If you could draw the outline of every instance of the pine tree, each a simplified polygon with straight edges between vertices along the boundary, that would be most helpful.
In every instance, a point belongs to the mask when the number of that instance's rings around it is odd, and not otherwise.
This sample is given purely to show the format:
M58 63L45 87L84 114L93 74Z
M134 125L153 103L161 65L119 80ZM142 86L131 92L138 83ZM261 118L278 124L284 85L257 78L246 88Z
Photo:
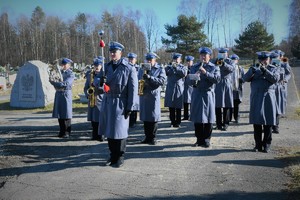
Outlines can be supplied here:
M172 39L167 39L162 37L162 43L166 45L167 47L167 51L170 52L175 52L183 54L183 56L190 55L196 56L198 52L199 47L202 46L212 46L210 45L212 44L204 42L207 38L203 31L204 23L200 23L198 22L196 17L192 16L188 17L184 15L179 15L177 19L178 21L177 25L171 26L173 25L166 24L164 29L168 30L166 34Z
M250 23L242 34L240 34L238 39L235 39L236 44L234 47L233 51L241 57L253 58L253 62L255 62L256 56L256 52L261 51L270 51L274 46L274 38L273 34L268 34L265 27L264 26L261 22L257 21Z

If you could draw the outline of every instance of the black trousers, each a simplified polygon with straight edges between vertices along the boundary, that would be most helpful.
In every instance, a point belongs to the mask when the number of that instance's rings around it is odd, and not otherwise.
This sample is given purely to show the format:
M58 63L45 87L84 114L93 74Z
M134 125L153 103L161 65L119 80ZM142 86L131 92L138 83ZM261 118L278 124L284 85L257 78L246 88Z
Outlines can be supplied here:
M110 152L111 163L116 163L120 158L124 158L124 155L126 151L126 143L127 139L112 139L108 138L108 145Z
M212 132L212 123L194 123L195 131L195 135L197 139L197 143L201 145L205 144L205 140L208 139L210 140Z
M154 139L155 138L156 138L158 126L158 123L156 122L152 122L144 121L144 131L146 139L146 140L150 141Z
M279 122L281 115L277 114L276 115L276 125L272 126L273 131L274 130L277 130L278 132L279 126Z
M98 139L99 135L98 137L98 132L99 122L97 122L91 121L92 129L92 139Z
M132 111L129 118L129 125L130 127L134 126L135 123L136 125L137 117L137 111Z
M187 119L185 120L189 119L189 111L190 103L184 103L184 119Z
M58 121L60 129L59 135L71 134L71 119L58 119Z
M216 114L216 124L218 128L221 128L223 126L228 126L230 121L230 108L221 108L215 108ZM223 113L222 110L222 109L223 109Z
M255 124L253 125L254 129L254 138L256 146L256 147L261 148L263 145L265 148L266 144L271 144L272 138L272 126L270 125L261 125ZM262 132L264 132L264 136L262 140Z
M181 123L181 109L175 108L170 107L169 109L170 117L171 125L180 125Z
M234 101L233 116L236 121L239 121L239 104L242 102L238 99L235 99Z

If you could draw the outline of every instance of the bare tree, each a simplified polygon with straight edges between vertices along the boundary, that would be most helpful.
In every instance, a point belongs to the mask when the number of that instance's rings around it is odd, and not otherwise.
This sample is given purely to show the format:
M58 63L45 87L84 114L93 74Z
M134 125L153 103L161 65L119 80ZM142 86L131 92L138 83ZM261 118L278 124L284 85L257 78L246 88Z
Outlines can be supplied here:
M17 42L19 50L20 59L18 63L19 64L21 64L28 60L33 59L34 59L33 56L32 52L33 46L31 41L31 37L30 22L28 18L24 16L20 16L17 23L18 25L18 29L17 27L19 38L18 36Z
M158 34L158 24L157 17L153 9L150 9L146 11L144 18L145 19L144 23L146 32L147 44L147 48L149 52L154 50L153 49L153 48L157 40Z
M217 8L218 7L214 6L214 0L209 0L209 2L207 4L205 11L204 20L206 29L206 33L208 37L208 42L212 43L213 44L215 34L217 18Z
M268 30L270 29L272 16L273 14L272 8L268 5L267 4L262 2L262 0L257 0L257 4L256 2L257 8L257 12L258 20L262 22L262 23L266 28Z
M142 58L146 51L146 37L140 25L141 12L137 11L131 11L126 13L121 10L112 14L104 10L101 20L96 20L90 16L83 13L79 13L72 19L67 22L63 22L60 18L52 16L46 16L41 7L36 7L30 19L25 16L21 16L17 19L17 23L14 28L9 22L7 13L3 13L0 17L0 44L3 50L0 53L0 65L8 63L15 65L20 65L29 60L38 59L48 63L58 58L65 57L69 57L75 62L80 62L89 63L95 56L100 55L99 40L98 30L104 30L105 34L103 39L107 44L111 41L118 41L125 45L125 50L124 54L130 51L136 52ZM104 52L105 57L109 57L109 51ZM150 30L157 30L157 26ZM153 38L158 38L155 34ZM151 39L151 42L156 41Z
M9 41L8 41L10 34L10 26L8 20L8 15L9 14L5 13L1 15L0 20L0 28L1 26L0 33L0 45L2 49L2 51L0 51L0 56L1 60L0 61L0 65L4 65L8 61L9 55Z
M297 35L299 36L300 34L300 25L299 27L300 21L300 14L299 16L300 10L300 1L298 0L292 0L292 1L289 7L289 37L291 38Z
M33 12L31 18L32 32L31 37L32 35L33 51L33 55L35 59L41 59L43 53L42 42L43 40L42 35L45 23L45 14L42 9L41 7L37 6Z
M181 0L179 6L178 5L177 9L179 12L179 14L182 14L190 17L191 16L196 16L199 22L200 20L201 22L202 18L201 14L202 15L201 11L202 7L202 2L197 0Z

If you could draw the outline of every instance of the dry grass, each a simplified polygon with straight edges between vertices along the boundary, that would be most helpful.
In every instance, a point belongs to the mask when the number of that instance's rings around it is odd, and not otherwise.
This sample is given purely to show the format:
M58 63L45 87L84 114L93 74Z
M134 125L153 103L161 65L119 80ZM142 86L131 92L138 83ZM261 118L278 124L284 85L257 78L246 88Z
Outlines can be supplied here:
M281 148L279 149L280 155L279 153L278 159L282 160L287 164L286 171L292 178L291 182L287 184L289 191L290 194L288 199L291 200L297 200L300 195L300 146L296 146L298 147Z

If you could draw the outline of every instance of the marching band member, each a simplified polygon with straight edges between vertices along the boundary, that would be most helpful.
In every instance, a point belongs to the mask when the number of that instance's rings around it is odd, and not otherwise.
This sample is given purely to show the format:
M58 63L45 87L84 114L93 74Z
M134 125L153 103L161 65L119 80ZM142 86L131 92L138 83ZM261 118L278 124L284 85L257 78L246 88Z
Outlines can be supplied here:
M254 136L255 144L254 151L262 151L268 153L270 149L272 138L272 126L276 124L276 99L275 92L276 84L279 80L280 76L276 66L270 64L270 59L271 53L269 52L263 51L261 52L257 52L259 63L254 66L250 67L248 71L244 75L243 79L248 82L251 82L250 107L249 122L253 124L254 130ZM264 136L262 140L262 132L264 132Z
M195 135L197 139L196 143L194 145L195 147L199 146L210 147L210 142L212 131L212 125L215 121L215 86L220 80L220 71L219 67L209 61L212 54L212 50L207 47L201 47L199 50L201 63L196 64L192 67L191 72L191 76L195 74L196 80L192 81L191 79L191 83L193 86L193 90L191 100L191 111L190 120L194 123L195 131Z
M232 64L232 60L228 58L228 53L229 49L227 48L220 48L219 50L217 62L220 68L221 80L220 82L216 84L215 92L216 96L216 129L226 131L229 125L230 117L230 108L233 108L233 101L232 78L232 74L234 70L234 68Z
M242 77L244 76L244 69L242 66L238 65L239 60L239 56L235 54L234 54L230 56L230 58L233 62L234 70L232 74L232 79L233 93L234 105L233 109L233 113L231 111L231 117L233 115L234 119L236 123L239 123L240 116L239 111L239 105L242 101L243 95L243 84L244 82Z
M188 82L187 78L185 78L184 85L183 102L184 111L184 115L183 120L189 120L189 109L191 102L191 95L193 90L193 86L189 85ZM190 56L186 56L187 66L188 70L187 74L189 74L191 69L193 65L194 57L189 55Z
M117 42L111 42L109 46L111 61L105 65L105 73L106 79L105 84L111 89L106 93L104 93L103 99L100 112L103 112L103 118L100 122L104 124L100 128L101 130L107 138L110 152L110 157L107 162L107 165L114 167L121 167L124 163L124 156L126 149L126 140L128 136L129 122L129 116L132 111L137 109L138 101L138 83L136 69L129 64L126 59L122 58L123 45Z
M273 133L279 134L279 120L281 116L285 115L286 111L287 101L287 84L289 80L291 77L291 68L289 65L287 58L283 58L284 53L280 50L273 50L274 53L272 57L272 64L276 66L279 70L280 72L280 79L278 83L276 85L276 96L278 112L276 118L276 125L272 126Z
M133 68L134 66L138 75L139 67L140 69L139 65L135 64L137 63L137 55L134 53L128 53L127 57L128 59L129 64L133 66ZM129 127L133 128L136 123L137 119L137 114L138 110L133 110L135 111L132 111L129 117Z
M101 69L104 62L102 57L97 57L99 58L95 58L93 64L94 68L91 70L87 71L85 76L86 80L84 88L84 92L85 96L89 99L88 104L87 122L88 121L90 121L92 126L92 138L90 139L95 140L102 141L104 140L103 136L99 136L98 134L99 118L99 112L101 101L102 103L103 94L100 94L96 85L95 82L97 80L97 76L100 72Z
M145 80L144 84L143 93L140 97L140 118L144 123L144 128L145 138L140 143L146 144L155 145L157 141L156 140L157 131L158 127L158 123L161 119L161 106L160 102L161 92L161 86L165 84L166 76L164 68L159 65L155 60L159 58L154 52L150 52L146 54L146 58L147 62L151 65L151 69L145 73L143 68L141 66L138 76L139 80Z
M174 62L170 65L168 65L165 69L167 77L167 84L166 89L164 106L169 108L169 115L171 122L171 127L180 127L181 121L181 111L183 104L183 98L184 82L184 78L187 74L187 67L181 64L181 60L182 54L177 53L173 53L173 60Z
M50 83L54 86L56 90L53 110L52 115L53 118L58 118L59 125L60 127L60 131L58 135L58 137L64 138L68 138L70 136L71 132L71 128L72 108L72 85L75 77L71 69L70 70L71 64L73 62L71 59L67 58L63 58L61 62L62 68L61 72L62 78L61 82L56 82L50 81Z

